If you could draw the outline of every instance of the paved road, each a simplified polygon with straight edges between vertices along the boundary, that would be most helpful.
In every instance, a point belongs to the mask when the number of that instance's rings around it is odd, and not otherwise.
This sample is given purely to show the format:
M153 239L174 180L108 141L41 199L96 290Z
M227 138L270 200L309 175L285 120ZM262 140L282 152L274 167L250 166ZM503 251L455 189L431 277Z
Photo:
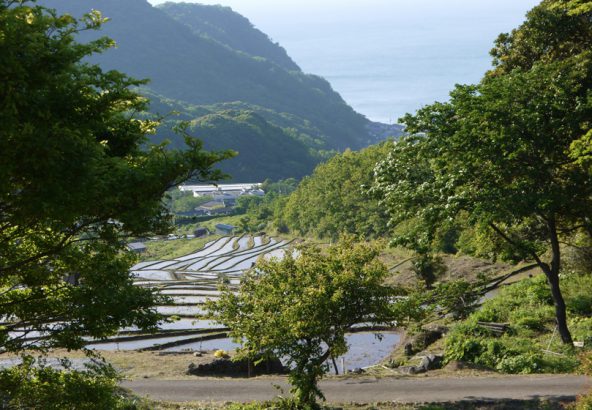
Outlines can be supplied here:
M465 400L511 399L520 400L543 398L571 398L592 388L592 379L581 376L513 376L454 378L425 378L403 379L388 378L378 379L371 378L334 380L321 381L321 388L329 402L337 403L360 402L399 402L404 403L427 402L441 402ZM123 382L123 386L131 389L136 393L156 399L179 402L194 401L229 401L242 402L256 400L269 400L277 396L280 392L274 385L282 387L287 394L289 387L285 379L261 379L239 380L203 379L184 381L166 381L147 379Z

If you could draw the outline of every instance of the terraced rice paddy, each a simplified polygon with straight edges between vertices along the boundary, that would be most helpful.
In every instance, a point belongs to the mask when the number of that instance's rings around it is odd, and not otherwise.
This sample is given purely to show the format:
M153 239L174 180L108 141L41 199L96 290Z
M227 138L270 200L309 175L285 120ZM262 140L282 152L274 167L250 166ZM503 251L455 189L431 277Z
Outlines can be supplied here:
M228 335L222 325L198 318L205 313L203 304L210 299L216 299L220 294L218 287L221 282L228 284L232 290L238 285L244 272L252 267L259 258L283 257L286 252L291 252L292 241L278 240L269 237L244 235L239 237L223 237L212 241L193 253L170 260L151 261L138 263L131 270L137 286L157 288L161 294L168 296L172 302L167 306L157 306L157 311L167 317L171 321L162 325L158 335L144 335L133 329L123 329L118 337L99 343L91 342L89 347L102 350L159 350L191 348L205 344L204 350L218 341L220 345L230 346L231 341L223 341Z
M286 252L294 252L291 241L279 240L261 236L240 236L215 239L193 253L170 260L140 262L131 269L136 285L158 289L160 293L170 298L171 302L165 306L158 306L156 310L168 318L166 323L162 324L157 334L144 334L134 328L122 329L117 336L106 341L89 340L89 348L100 350L144 350L167 351L224 349L231 350L238 346L228 338L227 330L220 324L201 318L204 313L204 304L207 300L219 298L220 292L217 288L221 282L227 283L231 290L237 288L244 272L251 268L259 258L282 258ZM387 356L399 339L399 334L387 332L381 342L369 333L355 333L347 336L351 351L344 357L348 368L363 367L373 364Z
M233 349L239 346L227 337L227 330L217 323L196 319L204 313L203 304L209 299L216 299L219 295L218 285L224 280L232 289L238 285L244 272L252 267L259 257L269 258L273 257L282 258L286 252L291 252L291 242L258 236L243 236L239 237L224 237L210 242L196 252L170 260L143 262L136 265L132 268L138 286L157 287L163 295L169 296L172 300L172 305L157 307L159 312L169 317L176 316L176 320L163 324L159 335L140 335L129 329L119 337L108 342L90 345L94 348L104 350L160 350L165 351ZM376 339L372 333L355 333L346 336L351 349L343 359L349 369L369 366L381 360L388 355L399 341L399 334L386 332L381 340Z

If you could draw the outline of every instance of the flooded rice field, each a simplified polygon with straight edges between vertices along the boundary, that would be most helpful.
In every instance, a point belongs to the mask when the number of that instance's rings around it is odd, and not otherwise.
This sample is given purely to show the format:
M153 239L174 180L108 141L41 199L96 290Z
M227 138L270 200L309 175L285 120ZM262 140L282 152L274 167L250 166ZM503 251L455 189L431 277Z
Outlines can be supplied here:
M294 252L291 241L279 240L264 236L244 236L238 237L223 237L209 242L201 249L189 254L174 259L140 263L131 268L139 286L155 287L172 301L170 305L156 308L160 313L178 319L162 325L163 334L157 338L115 341L92 345L92 348L108 350L125 350L150 349L168 351L232 350L240 346L227 337L221 325L198 318L205 313L203 304L208 300L214 300L221 294L217 287L223 282L232 288L238 285L244 272L252 267L259 258L282 258L286 252ZM344 361L347 368L351 369L373 365L388 356L399 341L399 334L392 332L384 332L382 339L377 339L373 333L362 332L346 335L350 349L346 356L338 360L340 367ZM164 334L166 332L185 332L185 334ZM194 334L196 330L203 330L202 334Z
M343 365L348 370L370 367L378 363L387 358L400 341L400 335L395 332L383 332L378 339L374 333L362 332L345 335L349 348L348 352L343 356L335 359L340 373ZM230 351L241 346L228 338L221 338L219 339L205 340L185 345L172 347L165 349L165 351L177 352L190 350L197 351L217 350L219 349ZM330 373L336 373L332 364L330 365Z
M135 285L154 288L168 298L168 303L155 309L168 318L157 334L142 334L135 328L122 329L119 334L108 340L95 341L89 340L89 348L99 350L146 350L165 351L212 350L217 349L232 350L239 346L227 338L227 330L220 324L204 319L205 309L204 304L209 300L215 300L220 296L219 285L224 282L232 290L238 286L245 271L251 268L259 258L283 258L287 251L295 254L292 241L280 240L264 236L243 236L237 237L224 237L213 240L194 252L171 260L145 261L137 264L131 268ZM343 359L348 369L370 366L384 359L399 341L399 335L392 332L385 332L382 340L376 339L372 333L359 332L346 335L351 349ZM341 369L342 362L340 357L338 362Z
M210 241L203 248L189 254L169 260L144 261L130 268L137 286L156 288L163 295L169 298L169 304L156 307L157 311L170 319L160 326L161 332L155 335L128 334L134 333L135 329L122 329L121 334L107 341L90 344L90 348L102 350L139 350L146 349L161 350L191 348L201 343L207 349L218 344L231 350L234 346L226 337L225 329L219 324L203 319L205 312L204 304L209 300L215 300L220 296L219 285L223 282L232 289L239 285L242 275L255 264L259 258L283 257L286 252L292 252L292 241L280 240L264 236L243 235L239 237L223 237Z

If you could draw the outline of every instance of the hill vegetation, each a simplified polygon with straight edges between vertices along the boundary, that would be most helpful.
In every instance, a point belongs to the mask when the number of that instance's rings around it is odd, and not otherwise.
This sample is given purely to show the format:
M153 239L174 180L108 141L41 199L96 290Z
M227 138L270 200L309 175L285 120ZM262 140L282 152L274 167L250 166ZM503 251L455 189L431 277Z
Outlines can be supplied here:
M373 179L373 171L376 163L384 159L392 148L391 141L355 152L348 150L335 156L325 163L318 166L310 177L306 177L285 203L279 224L300 235L336 239L340 234L345 232L370 239L385 236L389 232L388 216L378 200L369 196L363 187L371 186Z
M115 40L117 48L89 59L107 69L116 69L151 81L141 89L154 102L150 111L165 115L174 110L180 113L180 118L167 117L169 130L181 119L214 125L211 117L202 121L200 116L220 113L214 124L225 130L204 135L207 144L237 151L240 159L221 166L237 180L248 180L284 177L299 177L310 172L323 157L310 152L361 148L384 138L386 134L400 135L400 129L394 128L377 133L371 122L348 106L323 78L303 73L282 48L257 29L245 18L225 7L190 4L168 3L157 8L142 0L94 0L87 2L74 2L67 0L45 0L41 3L78 16L93 9L99 10L110 19L100 33L82 33L79 38L85 42L104 34ZM265 140L260 144L245 144L242 135L229 136L227 132L240 133L236 118L230 118L224 112L231 109L256 112L277 128L267 127L262 135L250 135L251 142L261 138ZM292 150L290 167L284 168L285 151L288 146ZM267 157L263 168L250 160L260 154ZM173 146L183 147L183 138L172 136ZM267 141L289 140L275 148ZM155 137L159 140L171 135L166 130ZM267 145L266 150L260 153L261 145ZM302 164L296 167L293 160ZM204 131L198 127L195 132Z
M236 177L240 176L246 181L263 181L270 175L275 175L279 178L295 177L300 178L308 174L315 165L321 158L320 153L308 148L297 139L289 130L285 130L270 124L261 116L251 111L239 111L229 110L203 116L191 122L188 130L191 135L199 135L204 142L205 149L216 150L222 150L226 147L235 147L240 154L224 163L224 171Z
M251 56L264 58L289 71L300 71L299 67L288 55L285 49L277 43L273 43L266 34L255 28L248 19L235 12L230 7L204 5L200 4L167 2L156 7L162 10L171 17L187 26L198 36L211 39L234 50L239 51Z
M453 326L443 343L446 361L459 360L508 373L573 371L579 365L572 340L582 341L590 358L591 313L592 177L590 142L592 138L592 1L544 0L518 29L499 37L493 52L494 66L477 85L456 85L449 102L432 104L404 118L409 137L331 156L335 150L366 145L368 122L348 107L324 80L301 73L282 49L226 8L168 4L157 10L143 0L97 0L92 4L113 16L113 35L123 39L118 50L93 60L155 79L149 87L116 71L107 72L80 60L111 46L108 38L77 45L72 35L102 26L104 20L97 11L80 20L57 16L27 0L0 6L0 71L13 74L0 87L5 104L0 107L0 177L0 317L0 351L85 347L89 338L102 339L130 326L153 331L161 318L153 305L166 302L153 289L133 285L131 253L125 250L124 240L168 233L172 212L190 209L202 200L179 194L163 202L162 193L186 179L211 180L221 177L212 167L233 153L205 151L200 140L177 139L170 145L189 148L182 152L148 144L147 136L158 123L147 119L146 103L137 90L152 98L155 110L179 109L180 117L168 121L157 142L184 119L185 131L203 137L207 149L236 148L242 156L228 161L223 168L241 179L304 176L318 161L327 160L297 186L294 179L264 184L266 196L238 198L238 210L246 213L229 217L242 231L262 231L274 225L280 233L334 239L348 232L340 245L303 247L281 259L259 260L259 268L247 270L240 286L209 305L216 320L230 327L231 335L244 342L242 353L254 360L260 353L290 358L297 400L293 408L316 408L317 382L326 370L324 362L347 351L344 335L354 325L369 321L421 328L428 320ZM0 393L0 402L21 408L54 401L57 408L128 407L116 394L115 372L106 365L84 372L49 369L24 356L24 365L0 371L0 381L11 388ZM500 278L485 278L483 266L474 268L473 278L444 279L442 251L530 262ZM379 249L355 242L353 238L386 238L416 254L386 265L377 261ZM513 284L489 301L493 288L518 273L529 274L533 265L543 274ZM390 275L406 262L419 280L394 286ZM243 237L223 242L230 249L250 248L255 239ZM52 0L53 4L78 13L89 4ZM191 252L172 242L160 255ZM234 262L223 268L214 254L215 267L243 272Z

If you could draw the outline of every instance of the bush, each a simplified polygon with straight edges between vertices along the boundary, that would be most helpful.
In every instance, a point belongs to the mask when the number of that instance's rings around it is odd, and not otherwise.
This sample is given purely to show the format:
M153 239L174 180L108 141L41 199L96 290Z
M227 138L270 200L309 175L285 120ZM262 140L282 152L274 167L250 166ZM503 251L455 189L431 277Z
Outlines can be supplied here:
M554 311L552 298L544 277L540 276L532 279L523 281L502 289L497 297L484 303L481 309L472 316L475 321L506 323L511 323L514 327L519 328L522 322L524 328L539 328L545 324L554 320Z
M233 404L228 407L228 410L308 410L307 408L299 405L296 401L292 399L281 398L275 401L261 402L257 402L242 404Z
M86 370L80 371L72 370L68 361L62 361L63 370L57 370L44 364L43 360L36 360L30 357L24 357L21 365L6 369L0 370L0 408L13 408L54 410L93 410L102 409L109 410L138 409L136 402L127 398L116 384L119 380L115 371L112 367L101 362L97 362L87 365Z
M592 393L589 394L584 396L579 396L575 404L569 409L576 410L588 410L592 409Z
M426 288L431 289L436 280L446 272L446 266L441 257L432 255L427 253L418 253L412 263L412 270L418 279L425 281Z
M443 310L450 313L455 320L464 319L470 315L478 307L477 303L480 296L479 292L477 291L478 285L472 284L464 280L454 280L456 281L444 282L437 285L434 293L438 304Z
M536 341L530 338L522 338L507 336L496 338L489 337L469 336L457 328L449 336L446 341L446 351L445 362L456 360L469 362L495 370L503 373L518 374L545 373L559 373L572 371L577 367L578 361L573 357L558 357L544 354L543 349Z
M566 297L566 303L568 311L573 314L580 315L592 315L592 295L589 290L592 289L592 275L568 274L570 275L565 275L563 284Z
M554 326L554 309L544 275L517 283L501 290L498 296L484 303L481 309L473 314L469 318L452 329L445 342L446 348L445 361L457 360L470 362L506 373L553 373L574 371L578 364L578 360L573 354L573 349L560 343L558 339L552 340L551 332ZM562 279L568 306L572 306L576 298L582 296L591 288L587 281L592 281L591 277L574 277L565 275ZM570 321L570 327L575 340L592 343L592 318L574 317ZM476 322L486 322L509 323L509 328L503 336L497 336ZM550 340L550 350L565 354L565 357L544 353Z
M586 395L580 396L577 400L575 404L569 408L572 410L588 410L592 409L592 391ZM592 375L592 352L588 351L580 356L580 360L581 364L579 369L581 373L588 375Z
M480 341L483 339L483 333L487 330L471 323L462 323L454 328L452 332L450 332L446 340L446 350L445 361L449 362L453 360L472 362L476 363L478 359L483 353L483 349Z
M588 317L589 318L580 317L576 317L571 319L569 324L572 332L573 337L575 341L581 341L585 343L585 346L590 346L592 343L592 318Z
M575 239L577 246L566 247L563 259L564 259L565 269L580 274L588 274L592 272L592 246L591 239L585 235L576 235Z
M521 354L503 357L497 364L496 369L504 373L509 373L513 374L520 373L537 373L543 366L543 361L540 354L527 353L525 354Z

